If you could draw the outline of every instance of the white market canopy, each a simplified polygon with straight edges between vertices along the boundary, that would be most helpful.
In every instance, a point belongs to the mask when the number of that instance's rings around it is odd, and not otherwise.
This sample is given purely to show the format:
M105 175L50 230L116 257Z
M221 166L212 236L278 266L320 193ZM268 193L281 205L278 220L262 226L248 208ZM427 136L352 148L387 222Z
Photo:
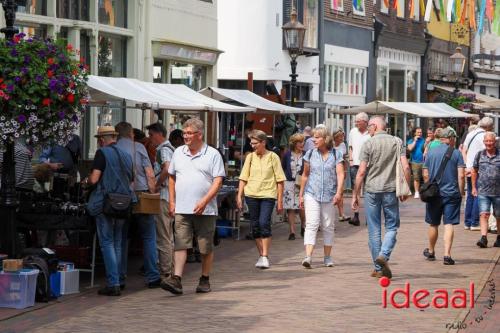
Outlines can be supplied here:
M310 109L292 107L282 104L273 102L262 97L248 90L228 89L209 87L200 91L200 93L220 101L231 100L250 107L256 108L257 112L266 113L291 114L308 114L314 111Z
M90 98L90 103L94 105L104 104L109 101L115 101L126 100L134 103L156 106L160 109L197 111L236 112L238 113L253 112L257 110L252 107L240 107L221 102L203 95L195 91L184 85L178 84L167 84L146 82L131 78L125 78L103 77L90 75L87 84L89 88Z
M334 112L341 114L356 114L362 112L369 114L412 114L420 117L435 118L467 118L471 116L470 114L456 109L444 103L423 103L374 101L362 106L346 109L342 109Z

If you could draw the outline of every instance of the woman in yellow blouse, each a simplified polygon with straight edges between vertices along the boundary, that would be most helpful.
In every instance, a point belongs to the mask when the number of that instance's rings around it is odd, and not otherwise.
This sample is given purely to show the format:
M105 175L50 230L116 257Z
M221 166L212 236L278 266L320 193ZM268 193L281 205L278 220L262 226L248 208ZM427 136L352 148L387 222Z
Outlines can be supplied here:
M271 215L277 200L277 210L280 215L283 210L283 195L285 176L278 155L266 149L266 144L267 136L263 131L257 130L253 130L249 135L251 145L254 151L246 157L239 179L239 188L237 198L237 204L240 211L243 207L243 195L249 210L253 237L256 242L256 246L259 252L259 258L255 266L264 269L270 266L268 255L271 242Z

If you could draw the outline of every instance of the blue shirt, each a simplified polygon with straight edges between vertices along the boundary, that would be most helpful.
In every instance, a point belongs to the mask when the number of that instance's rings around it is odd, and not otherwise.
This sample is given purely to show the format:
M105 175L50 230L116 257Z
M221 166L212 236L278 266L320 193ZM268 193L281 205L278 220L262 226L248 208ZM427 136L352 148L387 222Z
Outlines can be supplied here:
M411 157L410 162L417 163L422 163L424 162L424 158L423 156L425 140L424 138L418 138L416 144L411 152ZM412 138L407 141L408 145L413 143L414 139Z
M490 157L487 154L485 149L477 153L474 159L473 168L478 172L477 187L479 195L492 196L500 196L500 149L497 148L494 155Z
M68 172L72 170L74 165L72 156L68 148L59 145L55 145L44 149L40 155L39 159L40 163L50 162L51 163L62 163L63 167L61 168L60 172Z
M310 194L317 202L329 202L333 200L337 190L337 182L336 165L343 162L343 157L340 151L332 149L329 154L327 159L324 162L323 158L317 148L307 151L304 157L304 161L309 163L310 170L307 182L305 188L305 193Z
M461 153L456 149L454 149L451 157L446 166L441 179L438 183L440 190L440 195L443 197L462 197L459 191L458 178L458 168L465 168L465 164ZM436 177L442 161L449 147L447 144L442 144L437 146L428 152L423 168L428 169L430 181Z
M134 191L146 191L149 189L146 175L145 170L146 167L152 167L151 163L144 145L137 142L135 142L128 138L121 138L117 141L116 146L127 153L131 157L133 166L134 174Z
M176 149L172 156L168 170L169 174L176 177L175 188L175 214L194 214L194 209L198 201L204 197L208 192L216 177L225 177L225 172L223 160L219 152L214 148L204 144L200 151L196 154L192 155L187 145L184 145ZM202 215L218 215L216 197L214 197L207 205Z

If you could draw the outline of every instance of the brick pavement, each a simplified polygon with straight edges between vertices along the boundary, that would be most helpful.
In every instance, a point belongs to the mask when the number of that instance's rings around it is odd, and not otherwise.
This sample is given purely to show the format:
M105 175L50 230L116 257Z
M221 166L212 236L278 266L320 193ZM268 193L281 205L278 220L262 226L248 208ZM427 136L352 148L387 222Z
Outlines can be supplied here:
M0 322L0 332L137 332L141 330L152 332L184 332L188 331L221 332L245 331L258 332L299 332L307 330L317 332L447 332L446 324L465 318L467 312L454 309L431 309L419 310L412 306L408 309L382 309L381 304L381 289L377 280L368 276L372 269L367 243L366 227L353 227L345 223L338 223L333 254L336 266L332 268L320 267L321 251L316 251L313 260L313 269L307 270L299 266L304 252L301 239L287 241L287 227L281 224L274 227L274 241L270 256L272 267L268 271L253 268L257 255L252 242L227 240L217 249L215 270L211 276L212 293L204 295L194 294L199 274L198 265L189 265L189 270L183 280L185 295L176 298L160 289L150 290L140 289L137 284L118 298L97 297L95 291L60 301L40 309ZM394 274L389 290L403 286L407 281L411 283L411 290L444 288L450 291L456 288L468 288L470 280L476 283L476 297L490 276L500 254L498 248L479 249L474 245L480 233L463 230L462 224L456 228L455 241L452 254L456 262L456 266L443 266L441 259L431 263L424 260L421 253L426 244L426 227L422 221L423 205L415 199L401 206L402 223L391 264ZM437 258L442 259L442 237L440 236L437 251ZM489 313L484 318L496 323ZM495 333L488 329L481 332Z

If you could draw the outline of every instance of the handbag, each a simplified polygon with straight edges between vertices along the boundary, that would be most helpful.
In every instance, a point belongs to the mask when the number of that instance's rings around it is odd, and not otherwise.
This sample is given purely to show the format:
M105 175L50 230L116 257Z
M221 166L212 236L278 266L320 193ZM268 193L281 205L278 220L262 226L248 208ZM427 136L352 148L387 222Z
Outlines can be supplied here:
M397 149L396 182L396 196L399 197L409 196L412 194L410 188L410 187L406 179L401 161L401 152L402 148L401 145L398 140L395 139L397 145Z
M450 146L447 151L441 162L440 167L435 177L421 185L420 190L420 199L424 202L428 203L440 199L439 182L444 172L444 170L449 159L450 159L454 149L453 146Z
M125 219L129 218L132 210L132 197L130 194L116 193L105 193L104 197L103 206L103 214L109 217L121 219ZM120 165L121 170L125 179L129 180L129 178L125 171L122 161L115 146L110 146L115 152L117 154Z

